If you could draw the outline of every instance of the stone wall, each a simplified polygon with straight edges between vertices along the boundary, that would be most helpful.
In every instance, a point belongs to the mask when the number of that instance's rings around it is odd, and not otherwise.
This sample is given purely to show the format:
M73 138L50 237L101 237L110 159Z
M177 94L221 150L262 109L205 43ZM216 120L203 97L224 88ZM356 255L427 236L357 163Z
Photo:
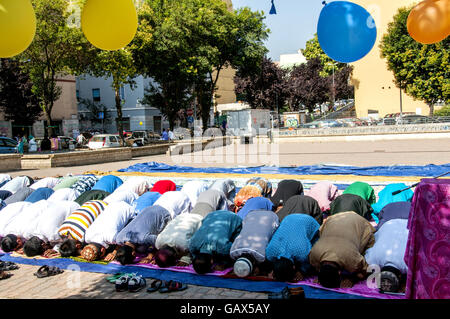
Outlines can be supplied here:
M133 158L138 157L154 155L166 154L169 149L170 145L171 144L160 144L158 145L152 145L140 147L132 147L131 150L132 156Z
M87 151L80 151L64 153L45 154L27 155L23 155L21 163L22 169L34 169L56 167L67 167L71 166L95 164L100 163L131 160L132 156L131 148L109 148L111 149L106 149Z
M21 154L0 154L0 172L4 172L8 171L19 170L21 169Z
M193 140L190 142L179 143L170 147L168 151L168 155L180 155L200 151L207 149L211 149L228 145L232 143L232 138L228 136L219 137L208 139L203 139Z
M308 128L289 130L288 129L282 130L274 130L273 135L276 137L282 137L295 136L299 137L304 136L337 136L360 135L392 134L403 134L426 133L450 132L450 123L441 123L437 124L433 123L433 124L402 125L388 125L372 126L350 127L320 128L314 129L315 128L308 129Z

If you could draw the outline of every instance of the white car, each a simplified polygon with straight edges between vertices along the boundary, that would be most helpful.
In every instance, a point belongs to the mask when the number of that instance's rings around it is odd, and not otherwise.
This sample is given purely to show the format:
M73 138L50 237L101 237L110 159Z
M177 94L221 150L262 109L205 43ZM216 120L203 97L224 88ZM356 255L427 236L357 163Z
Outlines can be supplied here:
M120 136L119 135L107 134L101 134L99 135L94 135L89 141L88 145L89 149L94 149L109 148L120 147L121 145L120 140Z

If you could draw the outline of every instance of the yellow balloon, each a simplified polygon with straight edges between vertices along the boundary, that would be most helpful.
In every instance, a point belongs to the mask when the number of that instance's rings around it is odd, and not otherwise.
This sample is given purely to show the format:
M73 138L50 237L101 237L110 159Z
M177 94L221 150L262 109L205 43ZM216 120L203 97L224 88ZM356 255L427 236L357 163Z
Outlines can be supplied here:
M9 58L19 54L26 50L33 40L36 32L36 19L35 12L30 0L0 0L0 58Z
M139 125L143 125L143 124L142 120L140 123L139 121Z
M81 27L86 37L91 44L100 49L113 51L124 47L132 41L136 33L138 25L138 19L136 9L132 0L88 0L83 8L81 16Z
M450 0L427 0L420 3L411 10L407 20L407 28L411 37L418 42L424 44L431 44L439 42L443 40L450 35Z

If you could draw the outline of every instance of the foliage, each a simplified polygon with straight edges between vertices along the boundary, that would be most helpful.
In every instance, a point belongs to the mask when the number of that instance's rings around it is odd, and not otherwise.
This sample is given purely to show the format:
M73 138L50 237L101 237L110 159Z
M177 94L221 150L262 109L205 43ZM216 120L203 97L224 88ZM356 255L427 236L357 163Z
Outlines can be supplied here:
M106 105L92 101L91 99L80 99L79 104L84 106L89 112L87 116L85 118L94 123L106 123L110 122L111 118L110 117L110 113ZM103 113L103 118L100 117L101 113Z
M335 73L339 72L343 68L348 65L344 63L337 62L332 59L324 52L319 43L317 33L316 33L313 38L306 42L305 49L301 49L301 51L304 56L308 61L314 59L319 59L321 64L324 68L320 71L320 75L323 77L331 76L333 72L333 68Z
M387 32L383 37L380 44L381 56L386 59L388 68L393 72L395 84L415 99L423 101L430 107L430 114L433 114L434 104L440 101L449 102L450 94L450 78L448 72L450 67L449 63L450 49L450 40L448 37L444 40L438 43L430 45L421 44L410 37L406 25L407 19L412 7L407 8L400 8L388 26Z
M94 59L88 69L88 73L98 77L112 78L112 87L115 93L115 105L117 112L117 123L119 135L123 141L123 122L122 105L123 101L120 95L120 89L125 85L130 85L131 88L135 87L136 83L134 79L138 74L130 48L128 47L113 51L109 51L94 49L95 55Z
M191 92L196 95L196 100L199 105L204 127L207 125L214 95L221 70L229 66L237 68L244 73L248 73L256 69L261 58L266 51L262 41L267 37L267 31L264 26L262 14L253 12L246 8L231 12L227 10L226 4L220 0L181 0L177 1L145 0L139 11L139 17L140 25L132 46L132 50L138 69L148 76L153 78L158 85L158 90L149 87L148 94L154 93L160 95L154 99L171 99L158 104L163 112L168 111L167 116L172 126L176 116L169 110L182 109L185 105L188 98L182 94ZM175 88L177 93L166 91Z
M450 116L450 105L446 106L434 112L434 116Z
M68 27L67 20L71 13L67 9L69 3L65 0L32 0L32 4L36 13L37 25L35 37L29 48L16 58L22 62L21 66L24 71L28 73L33 84L32 90L39 100L39 104L47 121L48 129L48 134L52 135L52 130L51 126L52 120L51 116L54 104L59 98L61 93L61 89L57 84L57 79L68 74L80 74L90 62L91 58L89 55L90 45L83 35L81 29Z
M290 77L288 85L289 97L289 101L291 110L298 110L303 105L312 113L316 104L320 104L329 100L330 90L330 77L325 78L320 75L322 68L321 62L318 58L309 60L308 62L294 67L290 74Z
M235 91L238 96L242 96L249 105L253 108L261 108L275 110L283 106L287 96L287 71L282 69L269 58L265 57L262 61L259 74L245 77L235 76L234 80L235 84Z

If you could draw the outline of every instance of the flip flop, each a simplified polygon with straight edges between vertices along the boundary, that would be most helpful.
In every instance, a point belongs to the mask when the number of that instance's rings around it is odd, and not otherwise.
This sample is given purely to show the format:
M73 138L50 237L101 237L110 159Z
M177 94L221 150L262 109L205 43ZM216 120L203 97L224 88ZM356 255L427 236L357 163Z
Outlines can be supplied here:
M106 280L110 282L111 283L115 283L115 281L123 275L126 273L117 273L111 276L107 277L106 276Z
M167 286L160 289L159 292L161 293L165 293L184 290L188 288L187 284L176 281L170 281Z
M64 270L54 266L42 265L34 275L40 278L48 277L60 274L64 272Z
M147 292L149 292L149 293L157 291L163 287L167 285L168 284L164 281L160 280L157 279L152 281L149 288L147 288Z
M0 270L7 271L19 269L19 267L16 263L7 261L8 262L5 262L1 261L0 266Z
M288 287L284 287L280 292L272 292L268 294L268 299L290 299L290 297L291 295L289 290Z
M146 280L141 276L133 276L128 282L128 291L131 292L136 292L140 290L146 286Z
M128 274L125 274L121 276L115 281L115 288L117 292L121 292L127 290L128 288L128 283L131 277L133 277Z
M10 278L13 275L10 273L8 273L4 271L0 271L0 280L2 280Z
M40 267L34 275L38 277L39 278L43 278L48 276L49 267L50 266L44 265Z

